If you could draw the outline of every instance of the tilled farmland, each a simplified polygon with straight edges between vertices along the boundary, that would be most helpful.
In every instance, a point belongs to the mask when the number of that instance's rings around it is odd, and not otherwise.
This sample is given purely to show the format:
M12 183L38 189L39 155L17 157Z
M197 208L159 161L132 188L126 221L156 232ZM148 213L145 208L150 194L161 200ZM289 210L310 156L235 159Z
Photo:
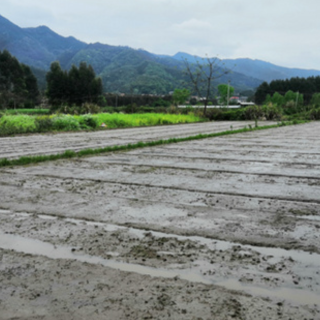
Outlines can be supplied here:
M315 122L301 125L290 126L154 147L19 167L9 167L0 169L0 319L264 319L320 319L320 123ZM57 153L67 149L79 150L100 145L148 141L228 130L231 126L235 129L250 123L212 123L118 130L90 133L25 136L0 139L1 157L13 158L24 155Z
M205 134L232 130L254 127L254 121L243 121L239 122L224 122L214 123L210 122L196 123L185 125L173 125L163 126L145 127L122 129L105 130L89 132L58 133L52 134L52 133L24 135L13 137L0 138L0 159L5 158L12 159L24 156L55 154L63 153L67 150L78 151L85 149L92 148L92 149L118 145L122 145L133 144L141 141L145 142L173 138L178 138L187 137L199 134ZM274 122L265 121L260 123L265 125L276 124Z

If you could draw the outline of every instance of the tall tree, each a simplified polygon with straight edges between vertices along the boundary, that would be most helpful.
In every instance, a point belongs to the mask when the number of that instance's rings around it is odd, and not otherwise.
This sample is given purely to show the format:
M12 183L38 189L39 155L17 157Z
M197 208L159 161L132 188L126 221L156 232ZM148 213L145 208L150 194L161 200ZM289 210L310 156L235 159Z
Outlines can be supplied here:
M268 94L271 95L270 92L269 84L267 82L263 82L257 89L257 90L255 94L255 103L259 105L263 103L265 101Z
M25 83L25 88L27 92L27 97L28 101L34 101L38 98L39 94L38 84L37 83L37 79L32 72L30 67L26 65L22 64L22 68L24 73Z
M185 67L185 71L191 82L193 90L200 97L204 97L204 114L205 116L209 99L212 98L213 89L214 81L219 78L231 72L231 70L225 68L223 63L220 59L216 58L211 58L208 57L201 59L203 61L196 61L196 63L189 63L187 59L184 60Z
M14 57L5 49L2 53L0 50L0 102L2 106L7 107L12 103L14 106L27 103L33 105L35 104L39 95L39 89L38 91L37 81L29 67L23 64L20 64L18 60Z
M46 76L47 84L47 89L46 94L48 98L50 104L57 106L67 102L67 100L69 93L69 85L68 76L66 72L61 69L59 62L53 62L50 67L50 69Z
M88 66L85 62L81 62L78 69L74 64L68 72L62 70L58 62L54 62L51 66L50 70L47 74L47 95L49 99L49 103L56 106L66 103L70 105L74 104L79 106L86 102L92 102L97 103L99 97L102 93L102 82L100 78L96 78L94 71L91 65Z

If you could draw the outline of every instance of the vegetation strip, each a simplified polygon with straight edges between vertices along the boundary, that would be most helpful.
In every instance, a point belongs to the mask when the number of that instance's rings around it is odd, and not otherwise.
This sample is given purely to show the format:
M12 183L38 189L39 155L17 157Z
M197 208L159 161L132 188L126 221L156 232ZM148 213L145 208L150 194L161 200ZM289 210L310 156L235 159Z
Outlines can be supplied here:
M181 142L201 139L217 137L221 136L253 131L260 130L275 128L287 125L291 125L296 124L305 123L308 121L292 121L294 122L289 122L259 127L260 126L252 127L249 124L249 128L246 127L242 129L224 131L215 133L207 134L198 134L198 135L180 138L172 138L165 140L161 140L146 142L140 142L133 144L130 143L126 145L118 145L95 149L86 149L76 152L71 150L67 150L61 154L48 155L30 156L23 156L17 159L10 160L6 158L0 160L0 167L14 166L31 164L62 159L67 159L111 152L131 150L133 149L149 147L161 145Z
M194 123L208 120L192 114L185 115L177 114L161 114L157 113L139 114L116 114L100 113L98 114L70 115L62 114L30 116L24 114L16 115L0 115L0 136L9 136L15 134L31 133L50 132L54 131L61 132L88 130L92 131L103 128L108 129L118 128L135 127L161 125L183 123Z

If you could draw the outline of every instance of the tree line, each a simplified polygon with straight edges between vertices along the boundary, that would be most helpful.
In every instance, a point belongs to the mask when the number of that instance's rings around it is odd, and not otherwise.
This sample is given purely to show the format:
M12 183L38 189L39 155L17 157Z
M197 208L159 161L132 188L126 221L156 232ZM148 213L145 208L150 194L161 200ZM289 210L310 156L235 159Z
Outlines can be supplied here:
M33 107L38 102L39 92L36 78L33 74L29 66L21 63L6 50L0 52L0 108L14 108L22 104L26 107Z
M185 101L192 91L200 95L204 92L205 106L209 103L212 94L214 81L229 72L220 65L220 61L212 60L208 58L204 64L193 65L186 62L186 75L192 83L190 90L183 89L175 90L175 95L160 96L130 94L132 95L103 94L103 87L101 78L97 78L91 65L81 62L79 67L73 65L69 71L63 70L58 62L53 62L46 76L47 87L45 93L48 99L49 104L53 106L72 105L80 106L86 102L110 106L133 105L168 106L173 103L179 104L181 99ZM37 81L29 66L21 63L5 49L0 55L0 108L12 108L21 106L28 107L33 107L41 101ZM271 102L280 106L294 104L309 104L319 100L320 82L320 76L316 77L302 78L298 77L284 80L275 80L268 83L264 82L256 89L255 98L256 105ZM218 91L222 100L233 94L233 87L226 85L218 85Z
M74 64L69 71L62 70L59 62L53 62L49 70L46 75L47 88L45 94L47 96L49 104L53 106L70 105L75 105L79 106L86 102L97 103L101 97L102 93L102 80L96 77L95 73L91 65L87 65L85 62L81 62L78 68ZM40 103L40 92L38 86L37 79L34 75L30 67L20 62L5 49L2 53L0 50L0 109L24 107L25 108L33 108Z
M290 95L292 91L295 95L296 93L303 94L303 104L310 104L314 94L320 91L320 76L316 77L312 77L304 78L295 77L290 79L282 80L276 80L272 81L268 84L267 82L263 82L257 89L255 95L255 103L260 105L262 104L276 93L285 96L287 92L291 91ZM295 102L296 97L292 96Z
M78 69L74 64L68 72L61 69L59 62L52 62L50 69L46 76L47 84L47 89L46 94L49 100L49 105L58 106L65 104L70 105L81 105L86 102L97 103L102 93L102 82L101 78L97 78L91 65L87 65L85 62L81 62Z

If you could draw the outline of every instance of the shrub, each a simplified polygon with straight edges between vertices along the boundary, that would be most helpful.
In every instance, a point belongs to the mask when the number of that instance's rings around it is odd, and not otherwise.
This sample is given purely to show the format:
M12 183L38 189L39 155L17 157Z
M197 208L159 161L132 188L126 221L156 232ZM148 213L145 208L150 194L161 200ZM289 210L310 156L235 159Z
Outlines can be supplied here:
M105 107L101 108L101 112L108 113L112 113L117 112L117 111L115 107L113 107L107 106L109 107Z
M87 115L83 115L79 116L78 120L81 128L82 129L92 128L93 129L98 127L99 126L98 121L99 120L90 114L85 114Z
M64 105L59 108L54 108L56 107L51 108L51 111L55 111L57 113L69 114L76 115L89 114L87 113L94 114L99 113L101 110L99 106L95 104L91 103L85 103L80 106L73 105L71 106Z
M142 107L138 108L137 113L143 114L144 113L152 113L156 110L155 109L154 107L144 106L140 106Z
M252 106L249 106L245 108L244 115L245 120L253 120L261 118L264 116L262 109L262 108L256 105Z
M281 119L282 113L282 111L280 107L279 107L275 104L270 104L266 106L264 106L262 107L263 117L267 118L265 119L268 120L272 120Z
M309 119L312 120L320 120L320 108L313 108L313 109L309 111Z
M51 127L55 130L66 131L78 130L80 129L80 125L78 121L73 117L70 115L58 115L53 117L52 116L52 120L53 126Z
M7 132L8 134L19 133L27 133L36 131L37 127L36 128L35 118L27 115L19 115L13 116L9 115L5 115L0 118L0 126L2 133L3 133Z
M37 126L37 131L40 132L50 131L52 129L53 125L53 123L52 118L51 118L48 116L38 116L35 118L36 128Z
M216 108L212 109L208 109L207 112L207 118L212 121L212 120L217 121L235 121L244 120L244 110L246 110L241 108L237 109L227 109Z

